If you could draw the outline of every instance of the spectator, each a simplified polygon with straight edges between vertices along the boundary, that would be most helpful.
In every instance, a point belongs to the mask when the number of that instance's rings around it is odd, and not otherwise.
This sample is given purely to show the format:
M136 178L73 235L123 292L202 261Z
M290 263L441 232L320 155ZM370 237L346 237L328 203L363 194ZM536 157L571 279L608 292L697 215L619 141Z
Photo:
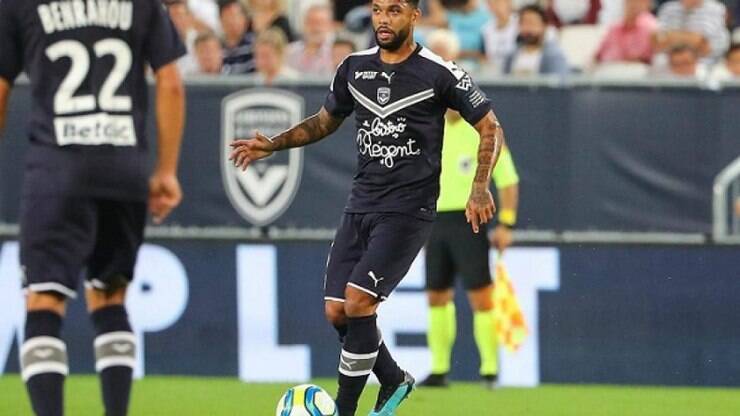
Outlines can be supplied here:
M224 74L242 74L254 72L254 64L253 51L254 35L250 30L248 16L246 8L239 0L219 0L219 10L222 28L224 33L224 53L223 66L222 70Z
M299 78L298 72L284 65L285 51L287 41L283 31L279 28L270 28L257 36L254 49L255 62L257 73L257 78L261 84L267 85L271 85L277 81L291 80L295 80Z
M489 65L498 73L503 72L503 68L506 57L514 52L516 45L516 40L518 33L518 18L513 8L512 0L488 0L489 7L494 16L481 30L485 54Z
M460 42L460 50L459 59L478 62L482 59L483 43L480 33L482 27L487 24L491 17L490 13L485 6L479 3L479 0L440 0L441 3L445 10L447 25L457 36Z
M446 61L453 61L458 58L460 50L460 43L456 34L448 29L436 29L427 36L427 47Z
M719 82L734 79L740 80L740 43L733 43L730 47L725 55L725 62L717 65L712 72L710 79L715 82Z
M504 73L518 75L553 74L564 76L569 73L569 67L564 55L556 41L546 36L547 32L546 14L542 8L536 5L530 5L522 8L519 13L519 35L517 39L518 45L514 52L507 59L504 66Z
M195 39L194 46L195 53L198 65L199 74L218 74L222 72L223 58L223 48L219 39L213 32L204 32Z
M188 7L195 20L198 33L209 31L213 31L216 35L221 35L222 31L219 15L219 7L216 0L187 0Z
M625 13L623 21L612 26L601 43L596 55L596 61L600 63L609 62L640 62L648 64L652 61L652 37L657 28L657 21L650 11L651 0L625 0Z
M706 62L713 62L726 51L729 43L729 34L725 26L726 9L724 5L714 0L672 0L662 5L658 12L659 30L655 37L655 44L657 51L668 51L679 45L686 45L698 52L700 57L704 58Z
M332 64L336 69L346 57L356 51L355 44L350 40L341 38L337 38L334 42L332 49Z
M669 60L669 76L677 78L699 78L699 58L698 51L689 45L678 45L671 48L668 54Z
M334 42L334 35L332 23L332 11L329 6L321 4L309 6L304 16L303 40L295 42L289 45L287 55L288 65L303 74L330 76L334 71L332 59L332 46Z
M288 19L285 14L284 0L249 0L251 15L252 30L258 34L270 28L278 28L283 32L289 42L296 40Z
M183 75L193 74L198 72L198 64L194 55L194 42L198 32L195 24L195 20L190 11L187 4L184 0L174 0L166 3L169 15L181 39L187 50L187 54L182 57L178 60L178 68Z
M333 17L335 24L339 27L344 24L346 16L352 11L357 8L361 8L366 6L370 2L367 0L332 0L333 13Z
M582 24L597 24L599 13L601 9L601 0L547 0L547 9L546 14L548 22L559 28L565 25Z

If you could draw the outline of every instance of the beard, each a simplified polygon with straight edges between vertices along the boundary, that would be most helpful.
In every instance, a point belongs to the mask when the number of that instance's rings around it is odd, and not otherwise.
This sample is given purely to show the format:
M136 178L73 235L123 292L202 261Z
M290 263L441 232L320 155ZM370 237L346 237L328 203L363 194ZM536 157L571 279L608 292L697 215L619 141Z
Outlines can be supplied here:
M517 42L521 45L527 46L531 46L540 45L542 41L542 37L537 35L531 34L521 34L517 36Z
M406 42L410 35L410 28L400 30L398 33L392 31L393 37L389 40L385 42L382 42L379 37L377 29L375 32L375 39L378 46L382 49L390 51L396 51Z

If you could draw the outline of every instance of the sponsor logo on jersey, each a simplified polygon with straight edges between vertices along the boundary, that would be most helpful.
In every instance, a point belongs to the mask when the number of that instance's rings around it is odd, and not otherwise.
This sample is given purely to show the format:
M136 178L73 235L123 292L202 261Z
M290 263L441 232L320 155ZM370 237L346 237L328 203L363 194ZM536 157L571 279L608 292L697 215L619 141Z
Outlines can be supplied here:
M388 103L390 99L391 93L391 92L390 88L386 87L380 87L377 91L377 102L382 105L384 105Z
M222 174L226 192L233 206L245 220L256 226L263 226L272 223L284 213L292 203L300 183L303 167L303 149L296 148L276 153L272 156L252 163L246 171L237 170L228 159L230 152L229 144L234 140L253 137L256 130L269 137L285 130L298 123L303 118L304 108L304 101L302 97L286 91L275 89L249 89L227 96L222 102Z
M472 81L469 75L465 74L456 85L456 88L466 92L469 91L472 86Z
M374 158L380 159L380 164L389 169L395 166L397 159L409 157L417 157L421 154L421 150L418 146L416 141L412 138L407 139L403 145L387 144L379 139L386 138L399 139L402 133L406 131L406 119L401 117L397 118L395 122L391 120L385 121L377 116L372 122L366 120L358 130L356 138L359 153Z
M376 79L378 72L374 71L356 71L355 74L355 80L360 80L358 79L367 80L372 80Z

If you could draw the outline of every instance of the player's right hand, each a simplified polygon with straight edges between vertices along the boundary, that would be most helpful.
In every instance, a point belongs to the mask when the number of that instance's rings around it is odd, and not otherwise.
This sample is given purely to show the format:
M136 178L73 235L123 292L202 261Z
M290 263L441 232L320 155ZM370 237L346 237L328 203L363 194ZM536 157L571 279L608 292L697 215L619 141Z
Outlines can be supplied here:
M268 157L274 152L275 145L268 137L256 132L254 138L234 140L230 145L232 149L229 159L233 161L235 167L244 171L251 162Z
M167 174L156 172L151 176L149 183L149 210L153 217L155 224L161 224L170 213L182 200L182 193L178 178L173 174Z

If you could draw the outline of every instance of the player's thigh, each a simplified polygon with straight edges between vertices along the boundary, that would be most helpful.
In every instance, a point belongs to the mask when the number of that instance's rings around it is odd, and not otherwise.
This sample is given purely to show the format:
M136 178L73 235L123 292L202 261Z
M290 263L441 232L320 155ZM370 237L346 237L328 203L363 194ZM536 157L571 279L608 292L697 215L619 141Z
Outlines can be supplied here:
M348 285L364 292L380 300L386 299L401 281L408 271L411 265L426 242L431 232L433 222L402 214L390 213L377 214L372 224L368 242L368 246L362 258L353 271Z
M427 243L425 247L425 261L426 265L425 278L425 289L433 291L441 291L449 289L454 286L454 279L455 273L453 261L449 243L449 234L448 227L444 224L437 222L434 225Z
M453 259L457 273L460 277L466 290L476 290L490 285L492 280L490 271L489 256L490 245L487 236L487 231L483 226L478 234L472 232L469 225L463 221L461 221L450 241Z
M20 217L20 257L24 278L24 287L31 292L53 292L69 297L75 297L81 271L92 250L97 231L96 208L92 199L79 197L47 196L24 196L21 202Z
M326 301L344 302L344 292L353 270L362 257L364 250L364 242L359 230L359 225L363 215L353 214L344 214L342 217L329 251L324 282L324 296Z
M133 278L138 251L142 243L146 217L146 204L142 201L128 201L98 200L98 232L94 247L88 263L88 287L106 294L112 295L124 288Z

